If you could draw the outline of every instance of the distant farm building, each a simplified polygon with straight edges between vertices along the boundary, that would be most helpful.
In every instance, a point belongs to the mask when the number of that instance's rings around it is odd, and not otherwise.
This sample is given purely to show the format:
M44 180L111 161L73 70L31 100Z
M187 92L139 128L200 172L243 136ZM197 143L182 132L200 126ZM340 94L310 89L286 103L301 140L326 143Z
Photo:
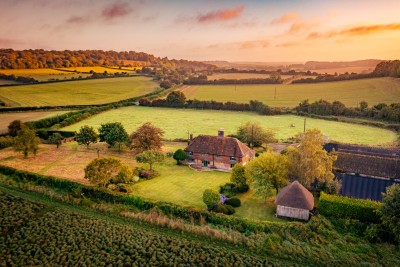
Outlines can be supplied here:
M370 147L342 144L329 143L324 145L324 149L330 152L334 150L337 152L337 161L333 164L337 171L335 174L336 178L342 181L341 195L378 201L382 201L382 193L386 192L386 188L396 183L400 183L400 149L389 149L374 147Z
M278 216L298 219L303 220L309 220L310 215L310 211L314 208L314 198L311 192L310 192L302 185L297 181L295 181L290 184L279 191L276 197L275 202L277 206L276 216Z
M218 136L200 135L193 139L191 139L189 145L184 149L188 156L187 162L196 166L206 167L210 168L230 170L235 164L246 164L250 159L254 158L255 154L254 151L234 137L225 137L223 128L218 131Z

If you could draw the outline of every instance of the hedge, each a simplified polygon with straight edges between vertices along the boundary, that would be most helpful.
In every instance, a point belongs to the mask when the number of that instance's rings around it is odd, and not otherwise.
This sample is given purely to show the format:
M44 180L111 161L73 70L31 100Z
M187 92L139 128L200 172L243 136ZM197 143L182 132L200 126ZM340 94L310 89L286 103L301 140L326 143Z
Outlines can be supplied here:
M380 216L376 212L377 209L381 207L382 203L369 200L352 198L343 196L330 195L323 192L322 191L319 200L319 212L323 215L327 216L331 216L339 218L346 218L357 219L361 221L370 222L380 222Z
M243 232L264 232L269 233L276 230L279 224L271 222L261 222L253 220L240 218L214 213L204 210L198 209L191 207L184 207L172 203L151 201L138 196L124 195L120 193L115 193L106 189L89 186L51 176L42 175L16 169L6 166L0 165L0 173L4 174L12 179L19 181L29 181L34 183L67 192L78 197L84 196L93 200L99 200L114 203L124 204L133 206L143 211L155 208L159 209L165 214L173 217L185 219L198 219L202 217L209 223L221 226Z

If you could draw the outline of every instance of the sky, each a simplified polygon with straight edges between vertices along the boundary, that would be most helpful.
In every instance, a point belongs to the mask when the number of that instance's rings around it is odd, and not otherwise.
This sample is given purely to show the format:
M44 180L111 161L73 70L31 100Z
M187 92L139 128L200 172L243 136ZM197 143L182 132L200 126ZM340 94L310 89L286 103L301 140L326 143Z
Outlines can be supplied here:
M84 50L91 49L146 52L161 57L194 60L221 60L241 62L303 62L311 60L344 61L363 59L400 59L400 0L266 0L262 1L212 0L60 0L0 0L0 48L60 50Z

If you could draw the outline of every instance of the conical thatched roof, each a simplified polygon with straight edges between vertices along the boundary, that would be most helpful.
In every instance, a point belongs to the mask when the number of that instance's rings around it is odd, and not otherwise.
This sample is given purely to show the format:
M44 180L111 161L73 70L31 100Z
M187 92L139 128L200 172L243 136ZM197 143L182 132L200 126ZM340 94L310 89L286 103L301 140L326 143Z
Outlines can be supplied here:
M295 181L280 190L276 197L275 202L276 205L285 206L295 208L310 210L314 209L314 198L312 194L302 185L297 181Z

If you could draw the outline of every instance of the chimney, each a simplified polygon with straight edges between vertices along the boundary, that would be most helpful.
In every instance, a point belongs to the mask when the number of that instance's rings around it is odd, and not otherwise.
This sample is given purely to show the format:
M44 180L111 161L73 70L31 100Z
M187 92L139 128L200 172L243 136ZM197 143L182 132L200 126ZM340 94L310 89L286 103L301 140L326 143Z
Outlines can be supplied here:
M193 139L193 133L190 133L190 137L189 140L192 141Z
M222 128L221 127L218 131L218 136L219 138L223 138L224 136L224 129Z

